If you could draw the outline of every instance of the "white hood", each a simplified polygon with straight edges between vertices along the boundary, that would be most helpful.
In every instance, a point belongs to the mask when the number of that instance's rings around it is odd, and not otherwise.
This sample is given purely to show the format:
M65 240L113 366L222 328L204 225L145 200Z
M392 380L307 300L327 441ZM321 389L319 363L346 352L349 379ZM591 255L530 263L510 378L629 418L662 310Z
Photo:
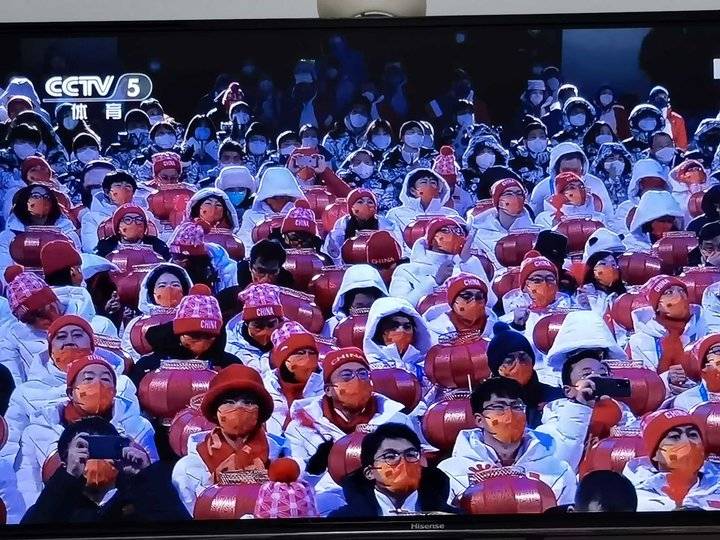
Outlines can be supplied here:
M4 92L0 97L0 102L6 107L9 99L14 96L24 96L30 99L33 103L35 108L40 108L40 100L38 95L31 80L24 77L13 77Z
M716 282L707 287L704 292L702 298L702 307L708 312L715 316L720 316L720 282Z
M405 176L399 198L403 206L427 213L431 213L430 209L435 207L440 208L446 204L451 195L449 186L445 180L438 174L431 169L419 168L408 172ZM411 176L417 175L421 171L436 178L439 186L439 198L433 200L426 211L421 208L419 198L412 196L409 191L409 181Z
M260 180L258 188L252 208L253 210L264 211L265 207L263 204L266 199L276 196L287 196L296 199L304 199L305 196L296 179L292 173L286 167L269 167L263 174Z
M363 340L363 348L366 355L371 355L381 358L385 356L384 349L388 346L376 344L372 339L377 329L378 324L383 317L397 313L401 313L413 319L415 323L415 339L412 346L424 355L432 345L432 341L430 333L427 327L427 323L411 304L407 300L393 297L387 297L376 300L373 304L368 315L368 319Z
M94 254L81 253L81 259L82 261L81 268L84 280L88 280L97 274L105 271L114 272L118 272L120 271L119 267L109 261L105 258Z
M684 217L684 214L675 198L668 191L647 191L642 196L636 210L629 228L631 233L639 233L643 225L663 216L673 216L679 218Z
M554 183L556 163L565 155L573 153L580 153L582 156L582 173L583 177L588 172L589 164L586 155L580 146L572 142L562 142L551 149L550 154L548 171L550 176L551 183ZM550 190L554 192L554 188Z
M139 292L138 303L138 310L144 314L151 314L156 307L161 307L154 303L152 295L148 293L148 283L152 278L153 276L158 275L164 272L169 268L179 271L185 280L185 284L188 290L192 287L193 284L191 279L186 270L179 266L171 263L162 263L146 274L141 283Z
M118 207L112 203L103 190L94 195L91 202L90 211L101 216L100 222L104 220L101 218L110 218Z
M204 188L194 194L190 199L187 206L186 215L186 220L190 220L190 215L193 209L205 199L209 197L216 197L222 200L225 208L225 212L231 217L231 228L233 232L238 232L240 225L236 211L227 194L223 191L213 187L208 188Z
M639 184L641 179L648 177L658 177L664 179L667 185L667 190L670 191L671 189L670 183L668 182L667 171L660 163L653 159L645 158L637 161L634 165L632 171L632 176L628 186L628 195L631 201L637 204L640 198L639 190L640 188Z
M374 287L382 293L382 296L388 296L388 290L378 271L372 266L365 264L351 265L345 273L332 306L332 311L335 316L349 315L341 311L344 304L344 298L345 294L352 290L357 289Z
M553 344L548 353L546 363L555 370L560 371L569 353L580 349L605 348L609 350L609 359L616 360L626 360L627 356L625 352L617 343L605 322L599 315L592 311L578 311L568 313L558 332Z
M535 225L527 209L523 209L522 213L517 217L511 226L507 231L503 228L498 219L498 210L494 208L490 208L472 218L470 224L473 228L480 229L484 231L490 230L505 234L509 231L524 230L538 230L541 228ZM480 231L479 235L483 235Z
M64 314L71 314L81 316L89 322L96 314L95 308L89 293L84 287L72 286L62 286L60 287L51 287L60 302L66 309Z

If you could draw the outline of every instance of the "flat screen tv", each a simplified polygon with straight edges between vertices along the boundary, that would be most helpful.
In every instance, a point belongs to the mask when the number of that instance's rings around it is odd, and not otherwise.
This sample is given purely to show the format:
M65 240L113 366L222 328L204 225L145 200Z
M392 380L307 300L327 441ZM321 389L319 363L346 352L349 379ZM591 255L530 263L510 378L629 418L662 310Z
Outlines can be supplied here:
M521 537L537 535L712 533L720 499L720 207L720 16L717 11L402 19L118 22L0 25L0 261L3 295L0 299L0 494L3 538L254 538L282 536L392 536Z

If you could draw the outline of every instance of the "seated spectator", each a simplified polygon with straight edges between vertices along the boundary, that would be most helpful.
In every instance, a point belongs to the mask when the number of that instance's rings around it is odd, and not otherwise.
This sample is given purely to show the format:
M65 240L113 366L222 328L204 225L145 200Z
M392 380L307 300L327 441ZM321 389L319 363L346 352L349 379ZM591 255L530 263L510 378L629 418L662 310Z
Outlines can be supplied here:
M638 496L632 483L625 477L615 472L607 470L598 470L589 473L582 478L578 485L574 503L570 508L572 512L636 512L638 505Z
M112 219L113 235L98 241L96 253L103 257L116 250L128 246L148 245L156 253L166 260L170 259L170 253L166 244L156 236L148 234L148 216L142 208L132 203L121 205L114 213Z
M535 224L545 229L550 229L565 218L580 217L589 217L602 223L606 222L606 214L598 212L598 202L587 189L581 177L571 172L562 172L555 177L555 194L545 201L545 210L536 217Z

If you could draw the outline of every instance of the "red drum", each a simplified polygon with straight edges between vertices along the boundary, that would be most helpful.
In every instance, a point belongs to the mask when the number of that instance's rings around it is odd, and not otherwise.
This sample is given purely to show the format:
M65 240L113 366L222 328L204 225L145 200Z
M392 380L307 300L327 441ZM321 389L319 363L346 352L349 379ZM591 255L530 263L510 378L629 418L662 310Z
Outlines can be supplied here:
M370 433L376 429L376 426L362 424L357 426L355 431L341 438L334 443L328 457L328 471L332 479L339 485L345 477L361 467L360 455L362 441L366 434Z
M662 262L662 273L674 275L689 264L689 253L698 246L698 241L695 233L682 231L667 233L653 245L653 252Z
M17 233L11 241L9 247L10 255L15 263L24 266L26 269L42 267L41 262L40 253L43 246L52 241L58 240L62 240L72 244L72 242L59 228L52 226L27 226L25 231Z
M510 233L502 238L496 243L495 250L496 257L501 265L507 268L519 266L527 253L532 250L538 235L538 231L526 230L519 230Z
M322 310L325 317L329 318L333 315L332 311L332 307L343 279L344 274L348 267L346 266L326 266L317 274L313 276L308 286L309 292L314 295L315 301L318 306Z
M551 508L557 506L556 498L551 488L539 479L527 476L524 467L499 467L484 470L471 474L471 483L467 490L460 496L459 507L468 514L501 514L542 513Z
M375 392L404 405L403 413L410 414L419 403L422 396L420 383L414 375L404 370L397 368L384 368L371 370L371 378Z
M630 379L631 393L630 397L617 399L629 406L634 415L639 416L657 410L664 400L666 392L665 385L656 371L643 367L641 362L608 361L607 365L612 369L612 377Z
M150 315L144 315L139 318L132 327L130 334L130 341L133 348L139 355L143 356L152 352L152 348L145 338L146 333L149 328L161 324L166 323L173 320L176 310L173 308L158 308Z
M461 430L476 428L470 401L470 391L455 391L448 397L432 404L422 418L422 427L423 433L430 444L438 448L443 452L449 452L453 447Z
M280 298L284 309L285 317L300 324L311 333L319 334L323 329L325 322L322 312L315 303L312 295L286 288L280 286Z
M643 285L652 277L661 273L662 262L657 256L642 252L629 252L621 255L618 259L618 263L622 281L628 285Z
M187 455L188 451L187 445L189 438L197 433L212 430L216 425L205 418L200 410L200 404L202 400L203 394L199 394L192 397L188 406L178 412L171 422L168 434L169 443L175 454L181 457Z
M231 259L235 261L242 261L245 256L245 248L241 240L233 234L232 230L220 228L213 228L210 232L205 235L205 242L215 243L223 247L228 253Z
M337 341L339 347L355 347L363 349L363 342L367 324L369 309L354 309L349 316L338 324L333 331L333 336Z
M201 520L217 519L236 520L247 514L253 514L261 486L268 481L267 470L240 470L220 473L219 482L205 489L198 497L195 504L193 515L194 519Z
M571 253L583 252L586 243L589 237L597 230L605 226L602 222L589 218L570 217L561 219L560 223L553 227L553 230L564 235L568 238L568 251Z
M468 389L469 383L475 386L491 376L487 356L488 340L482 337L482 332L454 332L441 336L439 342L428 351L425 362L425 374L431 382L446 388L453 388Z
M158 264L165 260L148 245L144 244L131 245L120 245L118 249L108 254L106 258L118 267L121 272L127 274L137 267Z

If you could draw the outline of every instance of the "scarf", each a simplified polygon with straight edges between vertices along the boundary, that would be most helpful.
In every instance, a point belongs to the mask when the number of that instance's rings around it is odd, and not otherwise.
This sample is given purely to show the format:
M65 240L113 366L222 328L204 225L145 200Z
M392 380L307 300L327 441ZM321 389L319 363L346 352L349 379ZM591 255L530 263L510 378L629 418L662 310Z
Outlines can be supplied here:
M62 413L62 420L66 426L88 417L89 415L76 406L71 400L64 407ZM99 416L101 416L109 421L111 420L113 411L112 406L107 413Z
M477 331L481 333L484 332L487 322L487 313L483 312L480 318L474 322L470 323L458 316L455 312L451 310L448 315L451 322L458 332L471 331Z
M329 419L331 423L347 434L354 432L357 426L363 424L367 424L375 415L377 411L377 403L374 395L367 406L358 414L348 421L339 413L335 410L329 397L325 395L322 400L322 410L325 417Z
M269 463L269 446L264 428L259 428L244 441L241 446L237 447L226 438L218 426L207 435L204 441L197 446L198 453L212 475L215 483L219 481L220 473L237 470L266 468Z
M303 397L303 393L306 383L296 383L284 381L282 377L278 373L278 380L280 385L281 391L287 402L288 410L289 411L294 401ZM288 414L285 419L283 425L283 429L285 429L289 423L291 419L290 415Z
M660 357L658 361L657 373L661 374L667 371L673 365L681 364L685 354L684 347L681 339L688 321L675 320L669 319L663 315L658 314L655 319L667 330L667 335L660 340Z

